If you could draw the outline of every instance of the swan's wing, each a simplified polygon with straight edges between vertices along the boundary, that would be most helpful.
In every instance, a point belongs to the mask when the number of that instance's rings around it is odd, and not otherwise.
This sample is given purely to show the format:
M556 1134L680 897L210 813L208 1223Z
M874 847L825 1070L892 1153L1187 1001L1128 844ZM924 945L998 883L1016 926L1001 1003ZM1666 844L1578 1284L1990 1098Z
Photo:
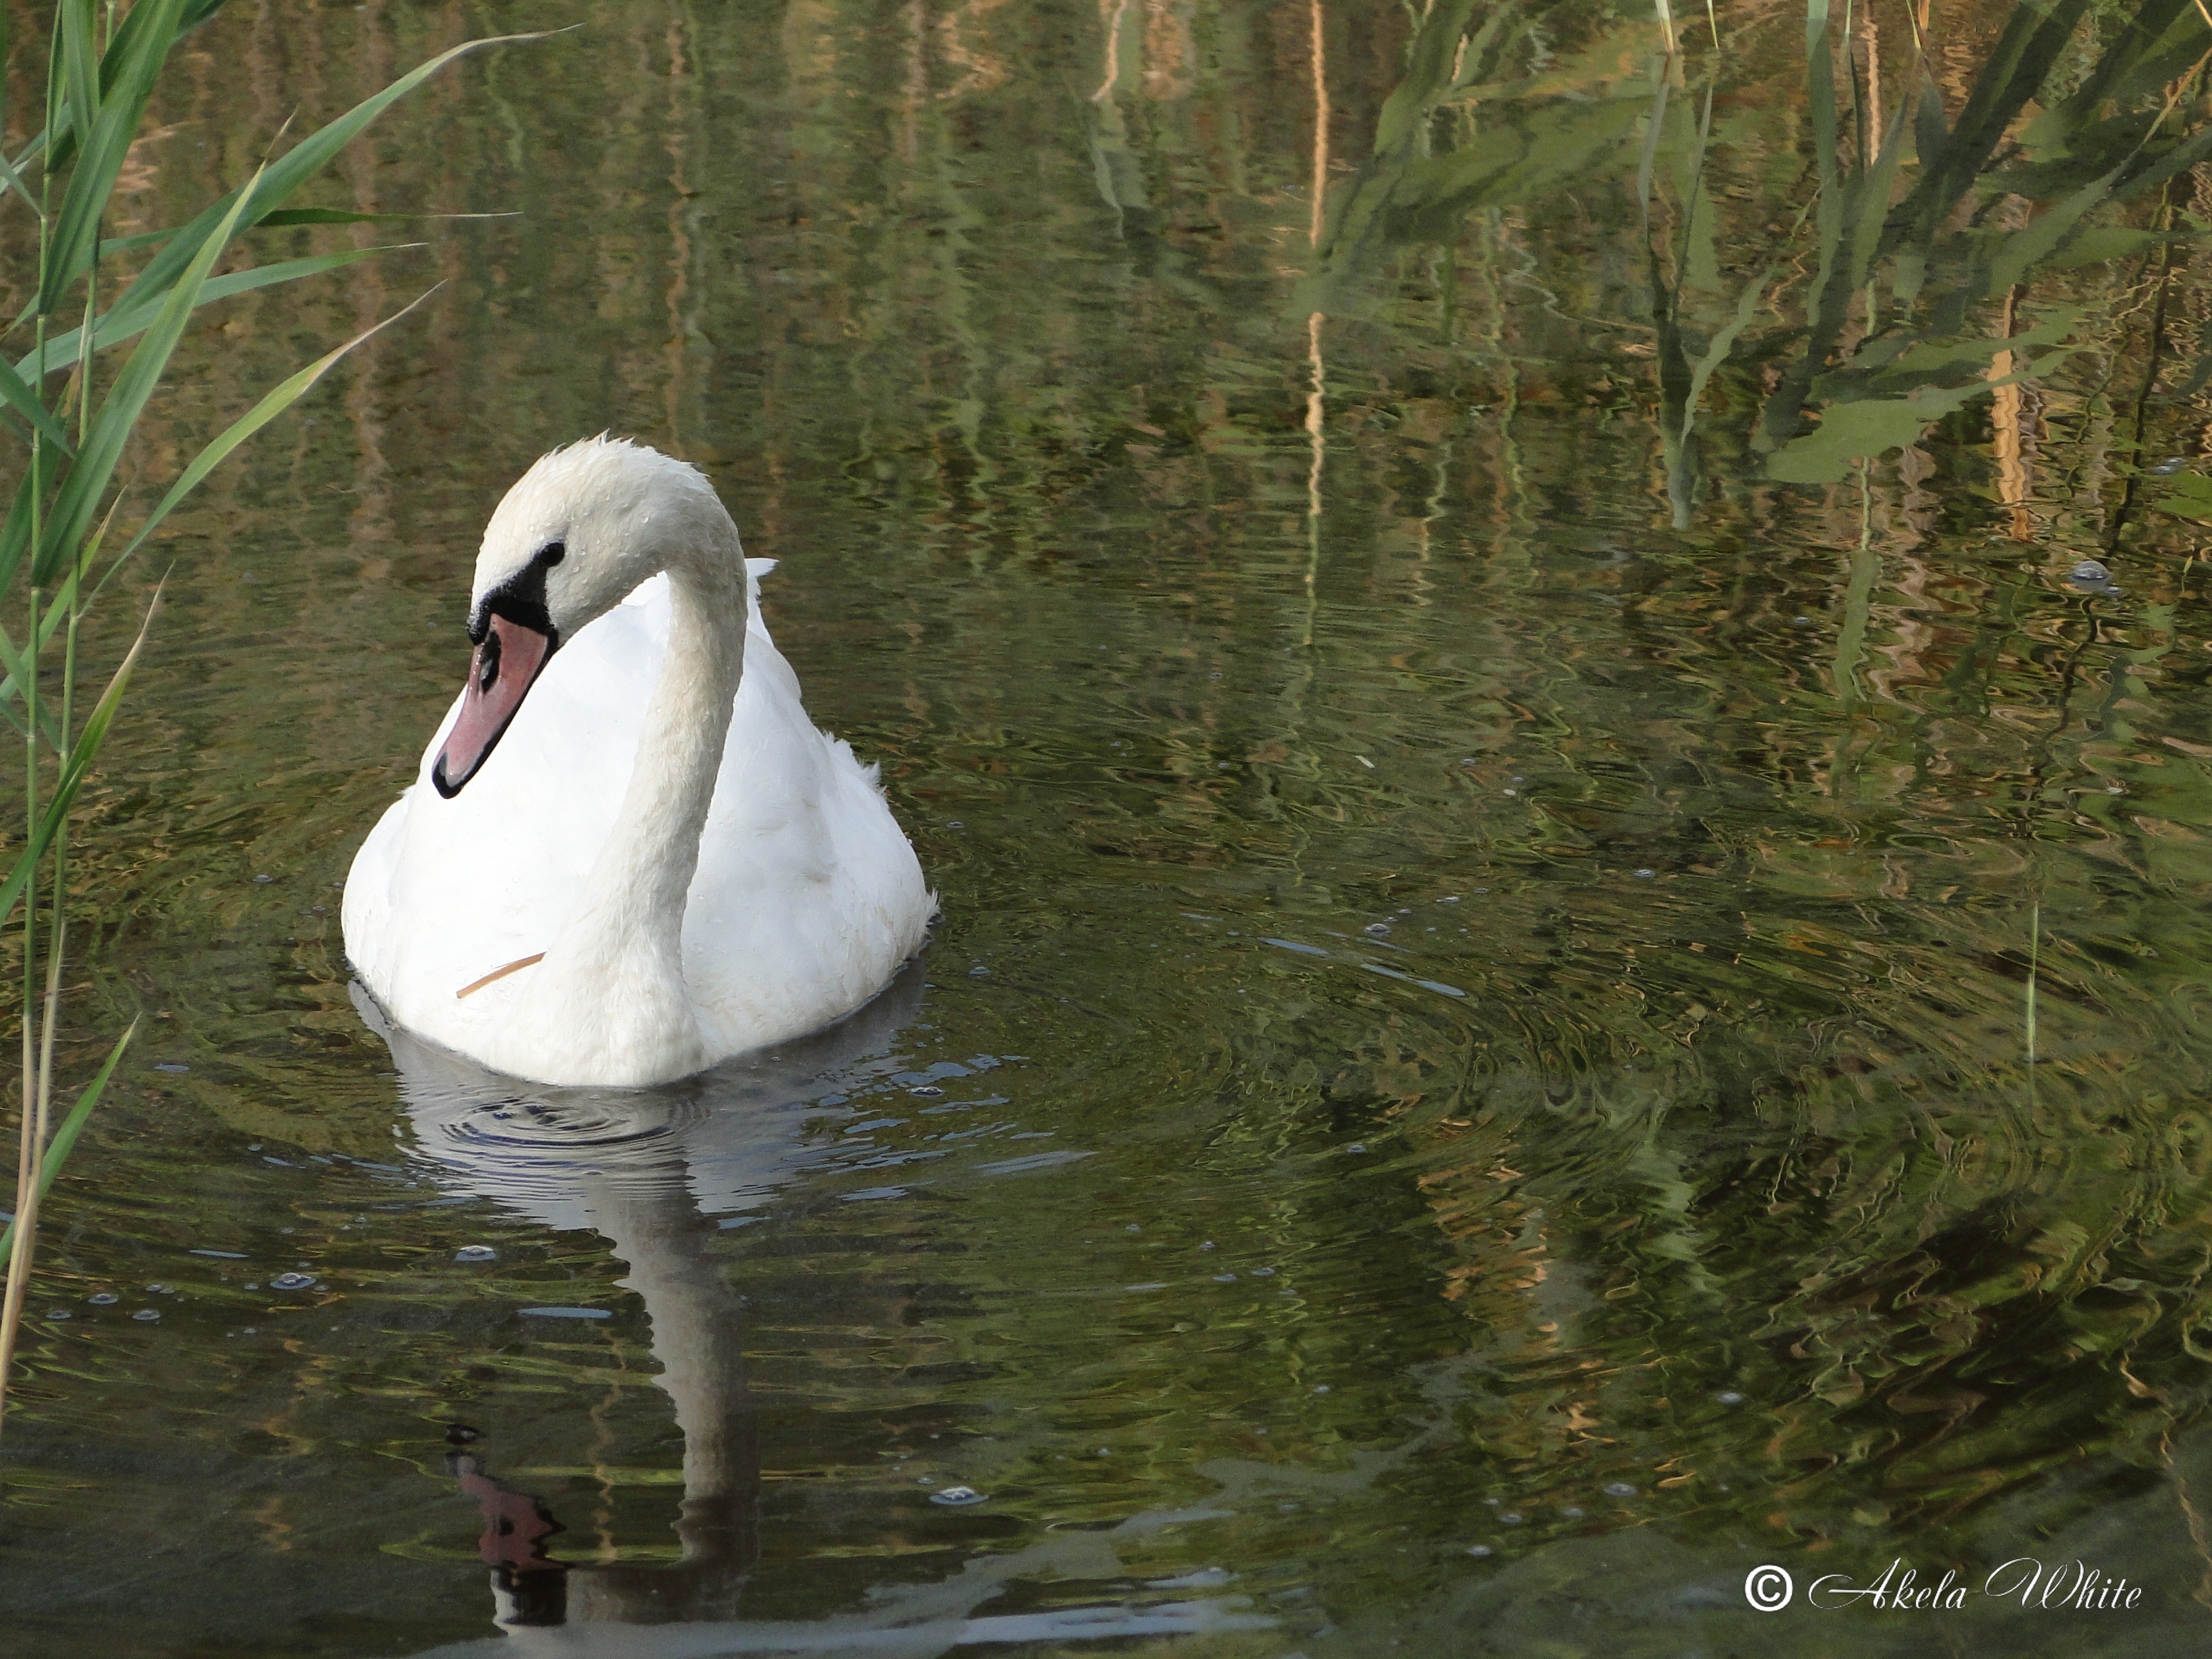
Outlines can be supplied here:
M552 657L494 753L461 794L444 800L428 781L428 771L459 711L458 698L425 750L416 781L385 815L358 855L346 891L344 920L348 951L363 980L403 1025L452 1046L463 1046L470 1030L495 1021L503 999L490 988L460 1000L454 993L505 964L544 951L569 916L583 880L605 843L626 787L666 639L669 605L665 579L657 579L579 633Z
M911 848L869 769L811 722L794 673L775 648L755 607L732 730L690 897L684 928L685 975L709 1051L721 1053L811 1030L872 997L918 948L934 907Z

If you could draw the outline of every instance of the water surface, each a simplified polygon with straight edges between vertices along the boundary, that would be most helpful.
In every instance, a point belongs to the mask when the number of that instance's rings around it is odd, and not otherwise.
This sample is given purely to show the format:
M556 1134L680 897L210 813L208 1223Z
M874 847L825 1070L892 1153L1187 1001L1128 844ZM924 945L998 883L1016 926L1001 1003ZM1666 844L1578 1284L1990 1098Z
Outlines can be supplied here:
M1380 5L234 6L192 44L116 234L156 227L247 166L294 107L315 120L469 35L578 21L578 33L475 59L397 112L313 200L508 217L430 224L426 249L222 311L149 433L149 469L305 356L444 279L437 296L221 476L162 546L168 594L86 833L76 1040L88 1057L140 1010L149 1030L52 1201L0 1491L0 1596L27 1654L165 1656L1168 1650L1206 1656L1936 1651L1905 1614L1747 1611L1746 1571L1984 1573L2015 1556L2089 1563L2147 1589L2124 1618L1978 1602L1942 1630L1956 1653L2175 1653L2212 1607L2206 963L2212 657L2193 521L2144 508L2131 479L2197 455L2212 406L2148 354L2137 266L2081 266L2007 302L2073 307L2075 353L1826 484L1775 483L1754 453L1759 362L1717 380L1692 491L1662 406L1632 121L1553 192L1334 255L1316 179L1346 200L1416 45L1413 14ZM852 1026L645 1097L511 1089L383 1036L351 997L335 911L348 861L459 684L467 574L483 518L535 454L610 428L698 461L766 556L768 617L820 721L876 761L944 906L927 958ZM1687 258L1733 306L1802 200L1802 18L1746 16ZM1640 109L1650 95L1650 14L1593 12L1568 49L1615 52ZM2166 290L2179 320L2209 292L2185 248ZM1961 64L1994 35L1996 11L1957 21ZM264 233L279 254L355 230Z

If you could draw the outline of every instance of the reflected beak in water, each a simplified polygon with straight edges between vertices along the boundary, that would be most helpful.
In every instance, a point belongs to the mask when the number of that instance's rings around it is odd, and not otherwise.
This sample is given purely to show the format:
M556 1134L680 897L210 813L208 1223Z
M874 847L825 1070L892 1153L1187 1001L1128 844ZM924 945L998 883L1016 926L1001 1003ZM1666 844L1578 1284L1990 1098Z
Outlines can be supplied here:
M521 706L526 695L556 647L552 634L495 613L487 617L484 635L476 647L459 715L432 769L431 780L441 798L453 799L483 764Z

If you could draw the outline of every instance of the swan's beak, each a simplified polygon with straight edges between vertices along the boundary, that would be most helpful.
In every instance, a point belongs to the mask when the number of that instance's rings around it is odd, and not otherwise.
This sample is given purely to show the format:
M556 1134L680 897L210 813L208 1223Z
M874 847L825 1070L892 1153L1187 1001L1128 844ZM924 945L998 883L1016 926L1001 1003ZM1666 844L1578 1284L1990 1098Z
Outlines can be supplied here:
M550 635L495 613L488 617L485 635L476 648L459 715L432 769L431 780L441 796L451 799L479 770L519 710L530 687L554 651L556 641Z

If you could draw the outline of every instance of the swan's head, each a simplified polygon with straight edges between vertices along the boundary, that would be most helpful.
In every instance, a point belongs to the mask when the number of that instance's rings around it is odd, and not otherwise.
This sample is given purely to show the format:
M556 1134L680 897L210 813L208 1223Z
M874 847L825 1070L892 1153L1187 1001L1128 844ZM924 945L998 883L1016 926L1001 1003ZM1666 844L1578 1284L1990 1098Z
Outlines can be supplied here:
M460 714L431 771L439 794L450 799L480 769L520 708L532 684L563 641L623 600L642 581L671 567L743 571L743 556L735 527L706 478L694 467L629 441L603 436L579 442L542 457L507 493L488 524L476 567L467 631L475 648Z

